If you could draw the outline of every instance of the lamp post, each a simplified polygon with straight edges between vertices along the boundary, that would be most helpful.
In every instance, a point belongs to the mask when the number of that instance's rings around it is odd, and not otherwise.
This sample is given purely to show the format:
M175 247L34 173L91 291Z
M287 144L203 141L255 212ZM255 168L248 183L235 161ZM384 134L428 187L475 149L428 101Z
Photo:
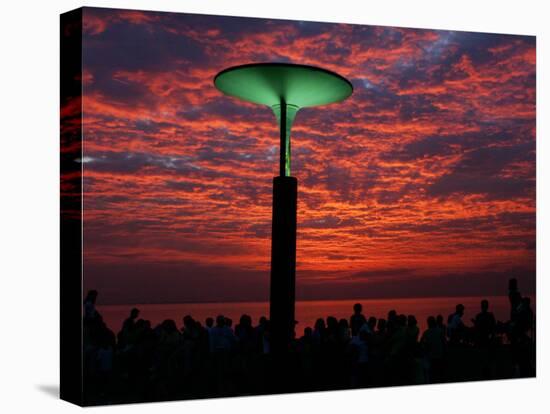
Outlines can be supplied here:
M273 178L272 246L271 254L270 307L270 340L271 352L275 354L283 354L288 348L294 334L295 312L296 225L297 205L297 179L291 176L291 154L290 131L298 110L302 108L323 105L343 101L352 94L353 88L350 82L338 74L318 67L284 63L259 63L230 67L218 73L214 79L215 86L224 94L254 103L269 106L276 116L280 131L280 145L279 176Z

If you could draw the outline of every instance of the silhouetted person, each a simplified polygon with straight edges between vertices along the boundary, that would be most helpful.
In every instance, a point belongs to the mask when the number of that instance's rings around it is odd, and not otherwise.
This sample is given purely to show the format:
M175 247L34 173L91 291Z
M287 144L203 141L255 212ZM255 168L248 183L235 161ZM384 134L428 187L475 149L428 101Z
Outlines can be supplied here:
M253 351L255 347L255 339L254 330L252 326L252 320L249 315L243 314L235 328L235 335L238 341L239 352L247 354Z
M331 316L327 316L327 335L328 339L335 342L338 336L338 321L335 317Z
M376 332L381 334L385 334L386 332L386 327L387 323L386 319L380 318L377 323L377 328Z
M318 318L314 326L313 334L313 338L315 342L319 345L324 343L326 339L327 336L325 322L323 318Z
M512 345L514 358L517 364L519 376L533 376L535 372L535 366L534 362L535 354L534 338L532 334L534 327L534 316L530 304L530 297L523 297L517 310L516 321L513 327Z
M407 332L407 317L402 314L394 317L394 326L393 331L389 337L389 344L388 361L391 381L395 384L405 384L407 380L407 356L407 347L408 343Z
M380 318L377 322L376 330L372 329L373 333L369 337L368 345L369 355L369 376L371 385L381 385L385 383L385 377L386 371L384 366L387 356L389 343L386 328L386 319ZM368 322L372 322L370 318Z
M532 329L533 325L534 317L533 312L531 308L531 302L529 297L523 297L518 308L518 329L521 333L521 335L526 335Z
M84 351L89 350L95 352L103 339L103 335L105 334L106 327L101 316L95 307L98 295L97 290L90 290L85 297L83 304L83 339ZM90 355L90 358L95 358L95 355Z
M95 307L96 302L98 294L97 290L89 290L84 301L84 321L96 319L98 313Z
M227 319L223 315L219 315L216 319L216 326L211 329L210 332L211 352L229 352L234 344L235 340L233 332L230 327L226 326Z
M417 320L415 316L413 315L408 315L407 318L407 335L412 342L415 343L418 341L419 333L419 329L417 325Z
M534 329L534 316L530 304L530 299L526 297L522 297L519 291L518 286L517 279L511 278L508 284L508 295L510 306L510 320L507 325L507 333L512 349L513 359L520 376L533 376L535 371L534 366L535 352L533 338L528 337L528 332Z
M180 333L178 329L174 320L170 319L166 319L160 324L159 329L159 346L165 350L173 350L180 342Z
M337 318L329 315L326 320L326 337L321 349L324 360L325 378L325 386L332 387L339 383L340 378L339 375L341 366L341 362L340 358L342 354L342 349L338 340L339 327Z
M517 310L521 302L521 295L518 288L517 278L510 278L508 285L508 295L510 306L510 321L514 321L516 317Z
M114 352L115 340L114 335L104 324L101 333L98 339L98 345L95 354L95 360L93 364L95 368L95 374L97 375L98 391L101 397L106 397L110 390L112 378Z
M387 329L388 336L392 335L397 325L397 314L396 310L391 309L388 313L387 318L386 330Z
M317 359L317 353L318 351L313 336L313 331L311 327L305 327L303 336L297 341L296 350L299 356L298 362L299 366L299 381L304 385L305 389L313 389L313 385L316 384L315 370Z
M194 320L191 315L185 315L183 319L183 326L182 331L181 329L183 335L188 337L189 338L193 336L197 336L196 322Z
M474 325L474 338L477 346L483 347L487 347L491 343L493 339L495 334L496 324L496 320L493 314L488 311L489 307L489 302L485 299L481 301L481 312L476 315L475 319L471 319Z
M227 317L225 319L225 326L232 331L233 331L233 326L232 328L233 323L232 319Z
M214 323L214 319L211 317L207 317L205 321L206 329L209 330L213 327Z
M373 316L372 316L368 318L367 324L369 328L370 333L374 333L377 325L377 318Z
M368 332L364 329L360 329L358 335L352 337L350 344L353 350L354 360L354 364L356 365L356 369L353 374L351 386L363 386L368 383L369 357Z
M353 314L350 318L350 322L351 332L352 336L357 336L359 331L364 324L368 322L367 321L365 317L362 313L362 306L360 303L356 303L355 305L354 303L353 309L354 313Z
M464 337L466 328L462 320L464 313L465 308L463 304L458 304L454 313L449 316L448 321L447 332L451 343L456 344L461 343Z
M441 331L444 336L445 336L447 331L447 327L444 322L444 317L440 314L439 313L436 317L436 322L437 326Z
M230 357L232 349L235 343L235 338L232 329L226 325L228 318L226 318L222 315L218 315L216 319L216 324L210 331L210 343L216 375L216 384L218 393L225 394L230 386L230 381L228 377L228 373L230 368Z
M416 317L413 315L407 315L407 326L406 330L407 342L407 349L406 351L409 358L414 358L418 351L418 346L419 330Z
M313 331L311 327L305 327L304 330L303 336L298 340L297 348L298 352L302 352L309 353L313 352L314 343L313 336Z
M533 313L525 310L530 308L530 301L525 302L521 295L518 288L517 280L513 278L509 280L508 289L508 294L510 305L510 320L508 324L508 334L510 342L514 345L525 340L525 335L527 331L526 324L526 319L527 313ZM524 302L529 304L527 306L523 306Z
M128 332L133 332L135 327L135 323L139 315L140 311L136 308L132 308L129 316L123 323L122 329Z
M200 359L204 358L205 348L205 340L203 330L199 322L194 320L190 314L183 317L183 327L181 331L182 345L177 351L182 357L183 366L181 371L183 383L192 386L194 376L196 375L200 369Z
M129 344L133 342L133 337L135 330L135 322L139 315L139 310L136 308L132 308L129 316L123 323L121 331L118 334L118 345L120 349L122 349Z
M268 332L269 328L268 319L264 316L259 317L259 323L257 327L254 328L256 347L260 354L265 354L263 355L269 354L270 350L269 343L269 334Z
M440 382L443 378L444 359L446 346L444 333L438 325L434 317L430 316L427 321L428 328L422 335L421 341L421 346L425 356L425 374L427 383Z
M343 318L339 320L338 325L338 341L342 343L346 343L349 341L350 337L350 332L349 325L347 320Z

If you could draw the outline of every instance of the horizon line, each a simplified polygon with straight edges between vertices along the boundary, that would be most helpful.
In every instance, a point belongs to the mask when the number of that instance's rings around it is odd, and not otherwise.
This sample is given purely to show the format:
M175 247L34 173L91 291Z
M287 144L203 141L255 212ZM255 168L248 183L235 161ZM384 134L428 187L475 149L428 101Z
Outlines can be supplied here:
M507 297L507 294L493 295L484 295L475 294L471 295L451 295L429 296L411 296L389 297L353 298L327 299L298 299L294 302L310 302L349 301L388 300L417 299L450 298L480 298L503 297ZM165 302L146 302L138 303L134 302L122 303L110 303L96 304L96 306L125 306L154 305L163 305L214 304L254 303L270 303L268 298L264 300L225 300L189 301L183 301L175 302L171 301ZM536 293L532 292L527 292L524 294L536 299Z

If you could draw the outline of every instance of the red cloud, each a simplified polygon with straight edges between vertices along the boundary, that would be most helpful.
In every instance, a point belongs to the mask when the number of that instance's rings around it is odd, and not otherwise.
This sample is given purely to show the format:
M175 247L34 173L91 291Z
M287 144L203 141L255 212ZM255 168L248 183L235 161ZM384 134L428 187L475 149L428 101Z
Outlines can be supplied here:
M268 271L271 210L271 178L276 172L278 136L274 117L269 108L247 104L224 97L212 85L216 72L231 65L264 60L290 61L326 67L352 79L355 89L354 96L342 104L300 111L293 130L293 160L299 183L298 281L304 284L335 278L340 284L356 272L414 268L412 277L451 273L533 267L534 251L524 247L535 238L533 192L512 186L513 179L521 179L526 189L536 174L530 151L514 153L504 161L490 159L476 170L462 170L477 150L485 148L514 148L534 144L535 96L535 46L511 39L486 48L483 60L447 32L378 28L358 36L351 25L331 25L324 31L308 33L292 22L267 22L265 29L229 35L222 23L199 31L189 17L138 12L85 14L85 30L90 41L88 53L99 53L110 45L108 36L93 49L110 24L137 26L199 44L201 57L167 55L162 62L148 62L141 67L112 67L106 76L102 67L85 66L83 103L84 119L84 167L86 260L92 264L142 263L209 263L233 269ZM478 183L477 188L463 186L444 194L433 191L437 183L454 182L461 177Z

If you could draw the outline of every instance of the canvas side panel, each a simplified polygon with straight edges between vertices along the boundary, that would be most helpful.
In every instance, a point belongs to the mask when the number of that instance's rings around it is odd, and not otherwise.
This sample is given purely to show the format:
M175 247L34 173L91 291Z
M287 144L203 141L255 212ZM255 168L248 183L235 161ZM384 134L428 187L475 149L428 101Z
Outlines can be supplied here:
M78 9L61 15L60 26L60 177L60 240L60 301L60 398L79 405L83 403L82 358L82 161L82 10Z

